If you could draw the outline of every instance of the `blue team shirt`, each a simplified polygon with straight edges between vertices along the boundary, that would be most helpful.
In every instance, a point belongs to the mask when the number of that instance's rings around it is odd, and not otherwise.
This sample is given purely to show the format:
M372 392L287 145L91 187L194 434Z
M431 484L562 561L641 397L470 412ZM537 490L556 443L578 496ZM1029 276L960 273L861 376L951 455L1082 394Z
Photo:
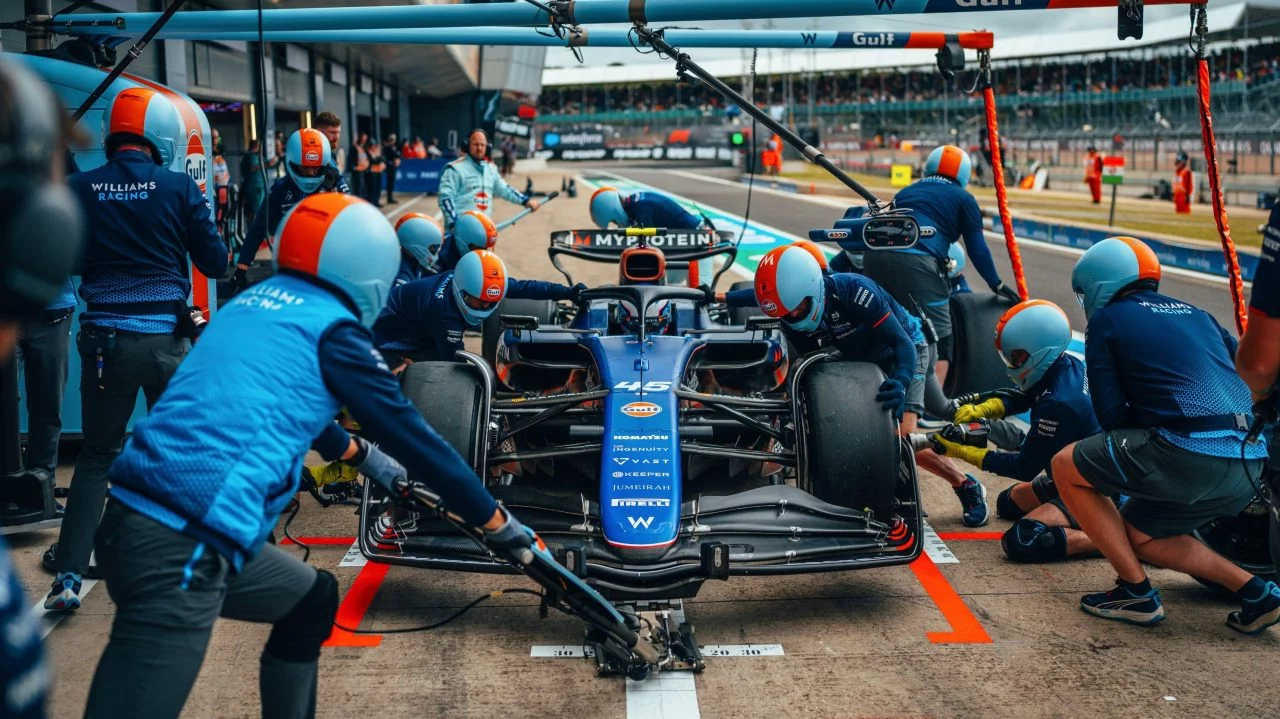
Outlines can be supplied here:
M658 193L642 191L622 197L622 204L633 226L643 227L690 230L700 228L703 222L702 218L689 212L668 196Z
M68 185L81 203L89 230L82 261L80 295L88 303L120 303L186 301L192 290L187 256L203 274L212 277L222 277L227 267L227 250L218 234L206 196L189 176L160 167L145 152L122 149L101 167L69 176ZM146 334L171 334L175 328L175 314L136 316L86 311L81 318L82 326L109 328Z
M1102 429L1098 422L1090 399L1084 364L1079 359L1064 353L1054 363L1040 380L1026 392L1032 403L1029 418L1029 429L1017 452L989 451L985 457L982 468L996 474L1029 482L1043 472L1051 474L1049 466L1054 455L1069 444L1100 433Z
M1264 232L1260 256L1254 275L1252 293L1250 297L1250 308L1270 318L1280 318L1280 202L1271 211L1267 226Z
M1001 282L984 235L984 224L980 208L972 195L953 181L939 177L926 177L906 187L893 197L895 207L911 209L922 227L931 225L937 231L932 237L921 237L916 246L939 258L945 258L950 244L962 240L971 264L989 286L994 287Z
M1233 367L1236 342L1208 313L1182 301L1150 291L1138 291L1122 297L1095 312L1086 330L1086 364L1092 401L1099 424L1105 430L1157 427L1162 436L1176 446L1206 456L1240 458L1244 431L1231 429L1191 432L1169 429L1185 418L1251 413L1252 395ZM1246 446L1247 458L1266 457L1265 441Z

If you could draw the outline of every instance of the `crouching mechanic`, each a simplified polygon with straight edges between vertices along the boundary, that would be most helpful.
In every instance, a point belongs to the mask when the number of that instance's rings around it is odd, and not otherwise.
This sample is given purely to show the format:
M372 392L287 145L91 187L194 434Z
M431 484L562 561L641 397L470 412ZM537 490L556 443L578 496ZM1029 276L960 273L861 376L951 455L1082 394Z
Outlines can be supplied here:
M901 422L900 433L912 433L923 410L926 377L929 373L927 345L918 319L910 315L879 286L864 276L848 273L825 275L811 251L798 244L776 248L765 255L757 266L754 289L714 294L714 299L736 307L757 304L766 315L782 320L783 333L802 355L824 347L835 347L847 360L875 363L888 375L875 398ZM988 518L985 489L974 477L965 475L949 460L926 448L915 455L919 464L951 484L962 504L964 525L973 527L986 525Z
M453 271L462 257L475 250L486 250L493 251L496 246L499 231L496 225L490 217L478 211L466 211L459 215L448 233L444 235L436 261L436 273Z
M437 271L436 263L444 237L442 227L433 217L420 213L407 213L398 219L395 226L401 249L401 263L392 286L397 286L429 276Z
M592 220L599 228L607 229L611 226L626 227L662 228L670 230L680 230L715 229L711 220L704 215L691 213L670 197L656 192L641 191L628 195L623 195L614 188L605 186L597 189L590 198L589 209ZM712 261L704 258L691 267L690 286L696 286L704 279L712 277Z
M396 371L415 361L454 361L456 352L464 349L463 334L466 329L479 327L505 297L541 300L577 300L586 287L581 284L570 287L556 283L508 278L504 263L497 255L486 250L476 250L465 255L453 270L392 288L385 306L373 326L374 343Z
M317 129L303 128L293 133L286 144L285 155L286 174L272 185L248 232L240 251L230 285L234 293L248 286L247 272L263 242L274 235L286 213L304 198L319 192L350 193L350 189L333 162L331 144L326 136Z
M392 492L407 471L374 443L352 438L331 420L341 404L347 406L369 436L403 461L410 475L428 482L465 521L484 528L496 545L526 547L532 535L496 504L466 462L411 408L373 346L368 328L382 305L398 266L398 244L393 229L375 208L351 196L329 194L306 198L284 219L275 256L277 274L224 306L111 470L112 494L95 547L116 613L109 642L96 670L85 713L94 718L178 717L200 667L217 616L274 625L260 659L261 712L266 717L289 719L315 716L317 662L321 643L328 637L338 604L337 580L264 541L296 490L302 462L309 446L327 457L340 457Z
M999 517L1015 522L1002 536L1002 548L1011 561L1046 562L1097 550L1075 523L1060 499L1049 470L1052 457L1066 445L1101 432L1087 391L1084 364L1065 352L1072 338L1069 320L1059 306L1044 300L1030 300L1010 308L996 324L995 344L1010 379L1020 391L1009 390L978 404L961 405L956 411L956 423L1001 419L1028 411L1030 428L1015 452L1004 452L963 445L936 434L934 438L948 457L959 458L984 470L1020 481L997 495L996 510Z
M1280 621L1280 587L1251 574L1209 549L1190 533L1216 518L1236 515L1253 500L1266 453L1266 442L1244 443L1251 420L1251 394L1234 369L1235 341L1207 312L1157 292L1161 269L1155 253L1138 239L1114 236L1092 246L1077 261L1070 280L1087 317L1086 352L1087 378L1095 413L1104 433L1069 445L1053 458L1053 477L1070 512L1119 574L1116 588L1081 598L1081 609L1098 617L1151 626L1165 617L1160 595L1148 581L1140 560L1212 582L1236 593L1243 605L1225 620L1230 628L1253 635ZM1119 511L1108 495L1125 494L1130 498Z

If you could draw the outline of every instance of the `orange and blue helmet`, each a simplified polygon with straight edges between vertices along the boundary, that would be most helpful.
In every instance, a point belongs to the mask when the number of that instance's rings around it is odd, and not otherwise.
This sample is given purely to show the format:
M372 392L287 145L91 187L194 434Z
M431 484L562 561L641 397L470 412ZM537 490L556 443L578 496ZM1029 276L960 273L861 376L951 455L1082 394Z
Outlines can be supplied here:
M320 193L307 196L289 211L281 221L274 259L275 270L317 278L337 290L349 300L363 325L371 327L384 305L399 267L400 249L395 230L382 213L369 203L353 196L337 193Z
M606 186L598 188L589 199L589 212L594 223L602 229L608 229L611 224L621 227L628 227L630 221L623 204L621 194L614 188Z
M131 87L121 91L113 98L103 114L102 130L104 151L109 159L118 145L124 142L144 142L152 148L155 163L168 168L176 156L179 145L185 136L184 124L178 110L171 101L155 90L143 87Z
M1094 312L1110 303L1118 294L1138 283L1145 283L1153 290L1158 288L1161 275L1160 263L1154 251L1144 243L1132 237L1118 236L1105 239L1089 248L1078 260L1071 275L1072 288L1088 319Z
M924 170L925 176L940 176L953 180L962 188L966 188L970 179L972 164L969 155L959 147L952 145L944 145L934 149L926 159Z
M455 267L452 282L452 290L454 298L467 323L472 326L478 326L494 311L505 295L507 287L507 275L504 263L495 253L482 249L470 252L463 256Z
M498 230L496 225L490 217L479 211L471 210L460 214L454 224L453 235L459 253L463 254L476 250L493 250L498 236Z
M995 346L1006 368L1008 376L1019 389L1027 390L1040 381L1051 366L1067 349L1071 340L1071 328L1066 314L1057 304L1044 300L1028 300L1009 308L999 320L995 329Z
M828 261L827 257L818 244L806 239L792 241L791 246L800 247L807 251L817 262L824 273L829 270Z
M328 140L318 129L304 128L292 133L286 144L286 169L289 176L302 192L309 195L319 190L324 182L324 170L326 166L332 164L331 145Z
M438 221L428 215L421 213L407 213L399 218L394 226L402 249L424 269L430 271L434 270L439 250L443 241L443 231Z
M824 273L818 263L806 248L788 245L773 249L762 258L756 270L754 281L755 294L761 310L769 317L780 319L799 332L811 332L817 329L823 315L825 303Z

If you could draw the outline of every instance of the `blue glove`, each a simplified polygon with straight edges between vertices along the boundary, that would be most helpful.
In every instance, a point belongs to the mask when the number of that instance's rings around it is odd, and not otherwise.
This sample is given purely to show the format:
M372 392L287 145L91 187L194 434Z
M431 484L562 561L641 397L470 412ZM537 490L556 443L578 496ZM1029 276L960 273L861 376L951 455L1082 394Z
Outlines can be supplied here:
M541 541L535 532L524 525L504 508L503 511L508 520L497 530L485 530L486 544L497 551L505 559L515 564L526 565L534 560L533 547Z
M404 480L408 477L406 470L393 458L375 445L360 437L352 437L358 448L357 453L349 459L345 460L345 463L358 469L362 475L372 480L394 495L398 495L399 491L395 486L398 480Z
M888 378L880 385L875 400L882 403L882 409L892 412L897 420L901 421L905 407L906 389L898 379Z

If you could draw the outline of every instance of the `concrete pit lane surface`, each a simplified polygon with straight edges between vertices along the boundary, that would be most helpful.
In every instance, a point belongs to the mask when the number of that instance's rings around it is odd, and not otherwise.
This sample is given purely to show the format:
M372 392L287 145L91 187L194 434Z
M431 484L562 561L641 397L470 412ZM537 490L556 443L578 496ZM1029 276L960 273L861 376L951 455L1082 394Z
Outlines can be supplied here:
M1188 577L1153 568L1149 574L1165 599L1168 621L1146 629L1096 619L1079 611L1080 595L1110 588L1114 574L1100 557L1040 566L1005 561L996 540L1009 524L994 517L995 495L1012 481L977 472L988 490L993 520L977 531L961 526L959 502L944 481L922 473L920 490L933 529L928 554L909 567L772 578L738 577L708 584L683 609L702 643L732 656L710 656L702 674L663 673L644 683L594 676L594 662L581 656L582 624L561 614L538 620L536 598L515 593L485 603L455 622L428 633L363 635L335 632L320 658L319 717L614 717L627 719L773 717L1247 717L1274 715L1280 692L1268 678L1280 650L1280 631L1245 638L1222 625L1235 603L1219 600ZM358 519L349 505L323 509L305 493L290 533L312 545L310 561L338 576L343 597L340 619L367 630L431 624L494 589L531 586L524 578L456 573L367 564L351 548ZM257 661L270 628L225 620L219 624L183 716L222 719L258 716ZM101 583L84 596L84 607L54 626L46 638L55 679L49 708L51 717L81 717L93 670L109 636L114 607ZM500 235L497 248L515 277L560 280L544 253L551 230L588 227L587 191L575 199L562 197ZM610 166L603 169L737 216L744 212L746 188L688 175ZM796 235L839 217L840 208L756 190L750 219ZM1060 303L1084 328L1066 281L1074 257L1023 244L1031 291ZM52 579L40 567L40 555L58 534L48 529L7 537L30 602L36 608ZM1230 319L1227 288L1218 282L1166 276L1164 291L1212 309L1222 322ZM562 177L597 171L569 164L532 175L537 190L559 189ZM616 281L616 269L580 263L575 279L594 284ZM434 198L421 198L388 208L391 218L405 211L436 212ZM75 445L67 443L58 484L70 482ZM510 217L519 208L498 202L495 219Z

